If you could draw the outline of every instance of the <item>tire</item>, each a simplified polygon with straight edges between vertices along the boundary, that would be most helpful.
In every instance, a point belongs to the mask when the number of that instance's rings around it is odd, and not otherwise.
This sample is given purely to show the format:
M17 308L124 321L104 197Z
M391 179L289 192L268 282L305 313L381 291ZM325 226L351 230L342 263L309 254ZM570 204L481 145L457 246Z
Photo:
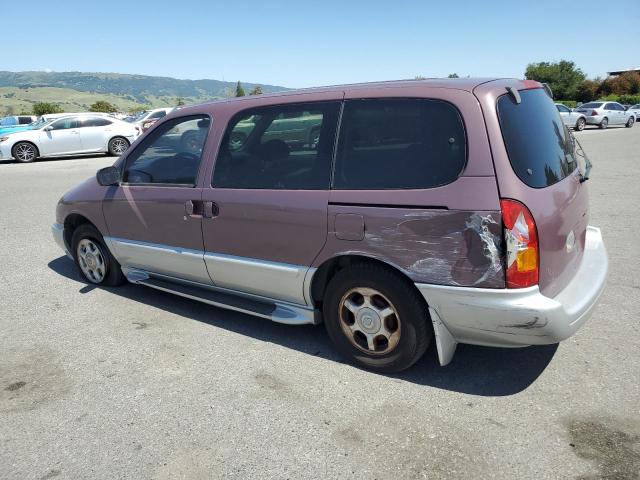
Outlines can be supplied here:
M108 143L108 153L113 156L119 156L123 154L130 146L130 142L126 138L122 137L115 137L110 139Z
M106 246L102 236L98 230L92 225L88 224L82 224L76 228L72 235L71 246L74 259L80 273L82 277L92 284L107 286L117 286L127 282L123 274L120 265L112 255ZM84 251L84 255L80 252Z
M12 154L13 158L22 163L29 163L33 161L39 157L39 152L37 147L33 144L29 142L18 142L13 146L12 150Z
M320 134L320 128L317 127L312 129L309 135L308 142L309 147L313 149L316 148L319 142Z
M608 126L608 120L605 116L601 122L599 126L600 129L606 129Z
M577 121L575 126L575 130L579 131L583 131L585 127L586 123L586 120L583 118L579 118Z
M422 357L431 340L433 333L427 306L424 300L411 282L397 273L380 265L368 264L357 264L339 271L332 279L327 287L323 301L324 324L329 336L340 354L357 365L370 370L382 373L393 373L407 369ZM393 313L384 315L390 308ZM355 307L357 314L352 313Z
M635 122L635 118L633 116L631 117L630 117L625 125L626 128L632 128Z

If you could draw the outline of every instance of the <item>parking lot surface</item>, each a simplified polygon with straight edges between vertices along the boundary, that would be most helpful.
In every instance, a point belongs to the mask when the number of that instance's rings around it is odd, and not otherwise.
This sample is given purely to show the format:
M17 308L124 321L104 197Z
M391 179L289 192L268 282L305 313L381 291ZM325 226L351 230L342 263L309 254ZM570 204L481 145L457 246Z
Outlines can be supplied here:
M359 478L640 478L640 321L640 262L638 252L640 127L585 131L577 134L594 163L590 181L591 224L601 227L610 256L609 283L592 318L575 336L557 346L516 349L495 349L461 345L449 367L438 367L434 345L414 368L398 376L375 375L343 363L334 351L323 328L280 325L133 285L110 289L86 285L50 237L55 205L66 190L114 160L105 157L41 161L31 164L0 164L0 313L0 479L155 478Z

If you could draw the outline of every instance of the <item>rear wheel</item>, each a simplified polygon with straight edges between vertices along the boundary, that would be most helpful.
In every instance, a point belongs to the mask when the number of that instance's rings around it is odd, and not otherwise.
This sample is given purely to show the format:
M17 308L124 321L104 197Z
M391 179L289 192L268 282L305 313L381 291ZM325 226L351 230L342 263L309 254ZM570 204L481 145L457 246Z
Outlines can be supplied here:
M119 264L107 248L101 235L97 229L91 225L87 224L80 225L73 233L71 244L72 250L76 265L84 278L91 283L100 285L111 286L115 286L123 284L126 280L122 272Z
M581 131L584 130L586 124L586 120L583 118L579 118L576 123L575 128L577 131Z
M601 122L599 126L600 129L606 129L608 126L608 119L605 117Z
M39 155L38 149L34 144L27 142L19 142L14 145L12 152L12 156L18 161L23 163L27 163L31 162L36 159Z
M631 117L630 117L625 125L628 128L634 127L633 126L635 122L635 118L633 116Z
M108 151L110 155L115 156L119 156L123 154L127 150L130 145L129 141L122 137L114 137L109 141L108 146Z
M323 311L326 330L337 349L341 354L354 363L368 369L385 373L397 372L410 367L423 355L432 337L432 333L427 306L413 284L400 275L382 266L370 264L359 264L341 270L331 280L324 296Z

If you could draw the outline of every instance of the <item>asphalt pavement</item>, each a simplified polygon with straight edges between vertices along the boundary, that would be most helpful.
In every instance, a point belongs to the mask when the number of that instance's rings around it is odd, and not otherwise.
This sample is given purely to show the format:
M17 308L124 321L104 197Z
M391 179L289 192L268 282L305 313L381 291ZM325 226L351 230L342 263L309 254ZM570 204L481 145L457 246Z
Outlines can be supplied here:
M594 163L590 182L591 224L601 228L611 258L608 285L592 318L575 336L557 346L497 349L461 345L449 367L438 367L434 345L414 368L398 376L377 375L346 364L334 352L323 327L296 327L281 325L134 285L108 289L86 285L52 239L50 230L56 202L66 190L114 161L105 157L39 161L32 164L0 163L0 479L49 479L108 478L157 479L184 478L277 479L533 478L640 478L640 257L638 253L640 189L640 125L630 129L589 130L576 134Z

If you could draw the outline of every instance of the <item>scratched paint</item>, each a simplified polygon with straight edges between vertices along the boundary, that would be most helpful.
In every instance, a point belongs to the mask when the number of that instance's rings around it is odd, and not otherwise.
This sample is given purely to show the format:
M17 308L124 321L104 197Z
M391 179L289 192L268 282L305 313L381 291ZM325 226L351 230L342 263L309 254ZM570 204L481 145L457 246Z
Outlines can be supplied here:
M414 281L424 283L495 288L504 288L503 245L501 232L502 226L500 212L474 212L385 208L378 209L346 207L351 212L364 216L364 239L358 242L344 242L337 239L333 231L324 253L332 249L332 255L338 254L346 246L349 253L360 253L377 258L401 269ZM336 213L346 211L336 207Z

